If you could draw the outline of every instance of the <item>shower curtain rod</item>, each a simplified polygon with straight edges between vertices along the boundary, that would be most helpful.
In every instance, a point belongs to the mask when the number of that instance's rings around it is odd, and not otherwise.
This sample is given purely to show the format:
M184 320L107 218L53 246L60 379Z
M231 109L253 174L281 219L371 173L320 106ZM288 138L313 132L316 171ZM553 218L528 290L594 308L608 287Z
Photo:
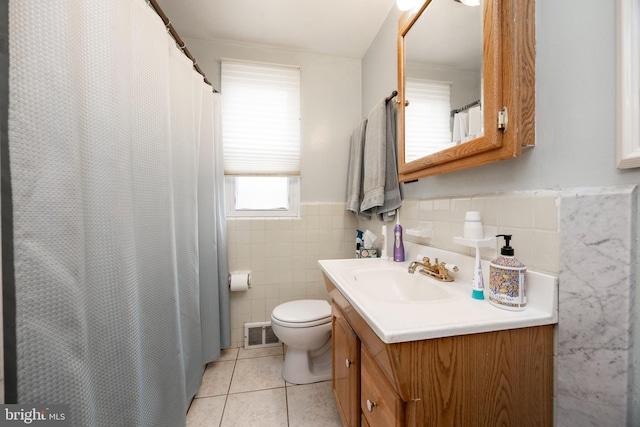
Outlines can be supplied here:
M477 100L462 107L458 109L452 110L451 111L451 116L452 116L458 113L469 109L470 108L481 104L481 100Z
M199 66L197 65L197 61L192 55L180 37L175 29L170 22L170 20L165 14L159 5L156 0L146 0L153 8L163 21L166 27L176 42L179 49L193 62L193 66L196 71L201 74L205 83L211 86L214 92L218 94L218 90L215 89L208 80L206 76Z

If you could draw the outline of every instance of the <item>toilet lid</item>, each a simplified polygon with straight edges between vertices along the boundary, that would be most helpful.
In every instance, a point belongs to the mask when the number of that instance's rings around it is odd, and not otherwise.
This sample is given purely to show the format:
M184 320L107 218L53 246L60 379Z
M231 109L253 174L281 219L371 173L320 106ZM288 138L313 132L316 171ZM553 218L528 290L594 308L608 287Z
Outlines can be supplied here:
M326 319L331 317L331 308L327 301L323 300L298 300L284 303L275 307L272 313L272 317L283 322L292 323L307 323Z

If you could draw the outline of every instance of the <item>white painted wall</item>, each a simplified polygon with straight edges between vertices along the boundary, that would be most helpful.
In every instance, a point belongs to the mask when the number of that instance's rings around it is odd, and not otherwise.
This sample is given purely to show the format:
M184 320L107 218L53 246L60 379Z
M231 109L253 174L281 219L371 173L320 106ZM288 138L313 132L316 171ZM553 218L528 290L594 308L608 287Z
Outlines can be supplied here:
M229 58L301 66L301 72L301 198L302 202L344 202L346 197L346 184L347 162L351 131L361 119L361 63L359 59L291 51L244 45L208 42L190 39L185 42L214 87L220 90L220 58Z

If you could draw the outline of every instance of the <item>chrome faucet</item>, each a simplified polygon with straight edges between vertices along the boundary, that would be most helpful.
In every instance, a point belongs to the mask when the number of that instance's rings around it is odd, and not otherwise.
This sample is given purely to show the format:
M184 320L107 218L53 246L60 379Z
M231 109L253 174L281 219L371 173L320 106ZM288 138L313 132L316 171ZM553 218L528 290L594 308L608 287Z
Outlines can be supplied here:
M435 263L431 265L431 261L429 257L424 257L422 261L415 261L411 262L408 268L408 273L413 274L419 266L423 267L418 270L418 272L424 275L434 278L439 281L450 282L454 280L449 274L450 271L457 272L459 267L443 262L439 262L438 258L435 258Z

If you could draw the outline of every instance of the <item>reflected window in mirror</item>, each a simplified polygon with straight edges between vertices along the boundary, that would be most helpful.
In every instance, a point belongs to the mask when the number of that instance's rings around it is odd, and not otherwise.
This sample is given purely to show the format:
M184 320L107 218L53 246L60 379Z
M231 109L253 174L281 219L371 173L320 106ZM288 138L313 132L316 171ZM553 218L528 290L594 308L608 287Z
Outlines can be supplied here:
M470 135L481 136L480 129L474 128L472 133L469 129L469 113L464 107L482 98L482 60L483 44L481 7L469 7L453 0L431 0L423 14L405 36L405 99L409 102L406 108L405 162L409 162L470 140ZM417 119L419 113L411 110L423 109L423 99L421 94L413 91L416 82L427 82L447 84L448 98L448 108L442 112L445 118L433 117L424 122ZM444 135L443 124L448 135Z
M440 150L451 143L452 137L450 122L450 83L407 77L405 81L405 88L406 98L411 101L405 108L405 157L406 161L411 161Z

